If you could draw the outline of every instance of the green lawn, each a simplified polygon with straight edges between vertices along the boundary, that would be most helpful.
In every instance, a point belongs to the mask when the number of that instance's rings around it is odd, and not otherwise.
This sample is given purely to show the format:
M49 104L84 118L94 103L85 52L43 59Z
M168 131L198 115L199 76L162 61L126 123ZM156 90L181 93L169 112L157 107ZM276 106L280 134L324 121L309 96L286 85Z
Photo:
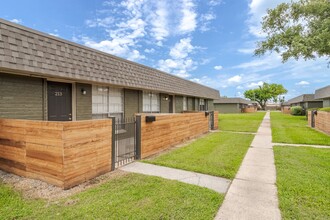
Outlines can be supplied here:
M306 144L330 145L330 136L320 132L308 127L308 123L305 116L295 116L279 113L281 112L271 112L272 141L275 143Z
M0 183L0 219L213 219L216 214L219 207L223 200L224 196L208 189L175 181L154 177L135 174L130 174L113 179L103 185L87 190L69 198L60 200L49 204L43 200L39 200L23 199L19 193Z
M230 131L249 132L257 132L259 126L265 114L265 112L257 112L255 113L235 114L219 114L219 129L225 131Z
M281 146L282 147L274 146L275 161L277 173L277 182L279 201L283 219L330 219L330 149L319 149L306 147L300 148Z
M181 169L217 176L233 179L252 141L254 136L249 134L238 134L217 132L208 135L195 141L187 146L180 148L174 150L150 160L145 160L144 162Z

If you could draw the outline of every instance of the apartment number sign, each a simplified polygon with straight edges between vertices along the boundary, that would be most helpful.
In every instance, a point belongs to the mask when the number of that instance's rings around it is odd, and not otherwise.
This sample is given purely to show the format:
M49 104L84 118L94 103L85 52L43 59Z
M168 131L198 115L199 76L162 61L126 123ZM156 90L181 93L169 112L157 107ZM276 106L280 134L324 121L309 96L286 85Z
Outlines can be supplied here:
M57 91L55 91L55 96L63 96L63 92Z

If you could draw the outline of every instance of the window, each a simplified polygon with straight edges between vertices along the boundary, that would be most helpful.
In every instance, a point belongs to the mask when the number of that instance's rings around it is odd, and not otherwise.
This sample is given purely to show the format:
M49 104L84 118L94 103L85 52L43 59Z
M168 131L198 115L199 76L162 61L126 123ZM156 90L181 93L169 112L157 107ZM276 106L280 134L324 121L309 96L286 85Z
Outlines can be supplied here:
M203 99L199 99L199 105L200 111L205 111L205 100Z
M143 112L160 112L160 98L158 93L146 92L145 90L143 93Z
M110 116L114 116L118 119L122 119L124 114L123 109L124 109L123 102L123 89L107 87L105 86L92 85L92 118L95 119L106 118Z
M108 88L103 86L93 86L92 89L92 113L95 114L103 114L108 112Z
M187 97L184 96L183 99L183 111L187 111Z

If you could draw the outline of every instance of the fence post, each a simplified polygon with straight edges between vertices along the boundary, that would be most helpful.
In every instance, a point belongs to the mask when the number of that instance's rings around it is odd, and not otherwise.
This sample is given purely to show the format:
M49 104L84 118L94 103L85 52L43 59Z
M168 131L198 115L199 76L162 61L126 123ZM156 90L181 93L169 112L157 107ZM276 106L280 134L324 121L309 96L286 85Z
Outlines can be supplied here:
M210 125L210 130L214 130L214 111L210 111L209 121Z
M141 158L141 115L136 115L136 140L135 138L136 144L136 154L135 159L140 160Z
M111 117L112 123L112 136L111 157L111 171L115 170L116 154L115 150L116 134L116 122L115 117Z

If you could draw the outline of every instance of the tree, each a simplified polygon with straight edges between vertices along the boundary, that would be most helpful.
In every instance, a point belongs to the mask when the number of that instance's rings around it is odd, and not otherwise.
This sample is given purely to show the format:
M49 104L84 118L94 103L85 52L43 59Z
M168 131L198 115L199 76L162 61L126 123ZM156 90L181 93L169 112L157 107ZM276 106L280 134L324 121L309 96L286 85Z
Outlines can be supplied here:
M267 34L266 39L257 43L257 49L253 52L258 56L264 55L268 51L274 51L278 53L282 56L282 61L285 62L290 58L295 58L297 61L300 57L306 60L318 57L326 57L328 60L330 56L330 4L329 0L299 0L295 2L279 4L275 9L268 9L267 14L263 19L262 24L262 31Z
M253 101L255 101L259 103L263 110L264 108L265 110L266 103L270 100L272 99L274 102L281 101L278 99L279 95L281 95L287 93L287 90L280 84L273 84L263 83L263 85L258 88L245 91L244 94L245 98L247 98Z

